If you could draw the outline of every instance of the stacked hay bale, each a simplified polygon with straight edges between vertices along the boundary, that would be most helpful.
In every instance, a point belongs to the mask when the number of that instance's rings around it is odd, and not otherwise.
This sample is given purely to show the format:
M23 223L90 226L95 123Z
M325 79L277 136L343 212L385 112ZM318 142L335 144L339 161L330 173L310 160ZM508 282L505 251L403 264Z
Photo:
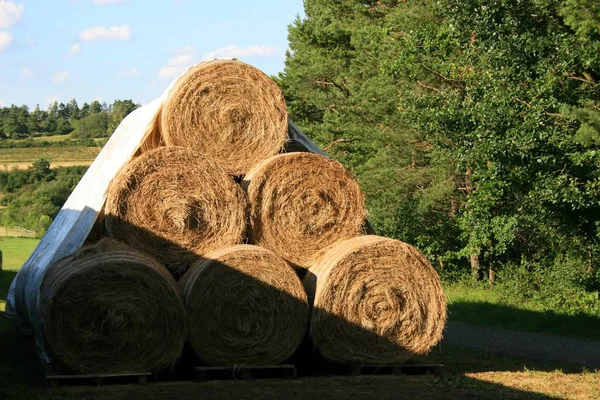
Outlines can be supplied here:
M70 353L60 347L66 339L78 344L78 338L54 335L64 323L60 314L69 300L81 306L69 317L80 321L73 326L95 339L93 350L122 351L123 365L117 369L160 369L171 364L181 351L182 331L201 361L213 365L281 363L291 356L308 333L316 348L332 361L384 364L404 362L409 356L425 353L440 340L446 317L445 302L439 279L431 265L414 247L396 240L363 235L366 218L363 196L355 179L341 164L322 155L303 152L279 154L286 145L288 125L286 106L281 91L264 73L239 61L215 61L196 65L171 86L139 154L121 170L108 191L103 220L107 237L125 243L109 250L104 242L56 264L53 275L44 284L46 338L55 354L65 362L88 350L83 346ZM139 287L113 282L113 305L101 303L105 292L78 288L69 275L103 276L106 281L126 279L144 264L150 282L150 271L165 278L156 287L140 278ZM141 331L157 324L159 335L171 335L161 349L165 358L142 362L131 355L130 341L144 347L155 346L148 335L115 334L118 327L129 322ZM126 304L154 305L157 297L173 289L173 277L180 280L174 298L165 303L176 316L158 312L154 316L134 317L135 307L128 314ZM80 372L107 369L90 361L67 363ZM83 319L88 310L94 310L97 318ZM174 320L175 326L172 333L163 329ZM186 323L181 325L181 311L185 309ZM110 341L100 340L108 328ZM105 252L107 260L93 261ZM144 298L141 291L156 291Z

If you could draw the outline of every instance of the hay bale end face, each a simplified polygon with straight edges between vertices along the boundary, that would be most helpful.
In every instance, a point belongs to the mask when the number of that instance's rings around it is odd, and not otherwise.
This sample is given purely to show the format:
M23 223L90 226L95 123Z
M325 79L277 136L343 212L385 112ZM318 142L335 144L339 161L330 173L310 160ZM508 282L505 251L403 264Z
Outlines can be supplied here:
M243 175L254 165L264 159L279 152L284 146L287 136L288 120L286 104L281 89L265 74L253 66L234 60L218 60L199 64L192 68L178 79L170 91L162 109L160 122L162 138L166 145L190 147L217 162L231 175Z
M341 242L324 251L314 262L304 280L305 286L313 303L310 333L316 348L327 358L341 362L361 362L381 365L385 364L402 363L414 355L426 353L440 341L446 320L446 302L438 274L424 256L414 247L396 240L375 236L363 236Z
M274 156L259 164L247 174L242 185L248 194L250 205L250 224L249 235L251 242L272 250L297 266L306 267L317 252L338 241L350 238L360 234L366 217L363 195L357 182L340 163L317 154L297 152Z
M52 351L65 365L80 373L108 373L158 371L173 366L181 354L187 333L186 314L177 284L167 270L154 259L113 240L105 239L92 246L84 247L74 254L59 261L50 267L43 281L41 295L44 336Z
M309 313L306 294L301 282L292 267L271 251L253 245L239 245L217 251L207 256L206 260L191 267L180 281L190 327L189 342L199 357L205 362L212 365L248 364L259 365L277 364L287 359L296 349L306 335Z
M130 162L111 184L105 208L105 222L108 235L154 256L171 270L175 275L179 275L200 256L216 249L240 243L244 240L247 218L247 198L240 186L215 163L200 156L191 149L180 147L161 147L143 154Z

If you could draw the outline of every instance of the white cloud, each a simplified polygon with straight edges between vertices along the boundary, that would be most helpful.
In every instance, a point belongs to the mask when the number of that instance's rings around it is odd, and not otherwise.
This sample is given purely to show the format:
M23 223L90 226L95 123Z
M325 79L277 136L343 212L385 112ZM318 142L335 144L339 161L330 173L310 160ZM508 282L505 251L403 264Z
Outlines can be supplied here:
M62 83L68 79L71 75L72 74L68 71L62 71L54 75L52 82L57 85Z
M139 71L135 68L130 68L125 71L119 74L118 77L118 78L131 77L135 77L140 75Z
M22 75L26 77L33 77L34 75L34 74L32 69L28 67L24 67L22 70Z
M11 1L0 0L0 29L6 29L13 26L19 22L24 12L24 7L22 4L18 5Z
M50 105L54 103L55 102L60 102L60 95L56 94L49 95L46 99L47 104Z
M5 103L3 99L0 99L0 107L4 107L4 105Z
M193 55L191 54L181 54L170 59L169 62L169 66L184 66L189 65L192 63Z
M174 56L170 58L166 66L162 67L159 71L159 77L164 79L176 77L184 72L195 63L196 56L195 54L196 50L194 46L188 45L175 49L170 52Z
M126 1L124 0L93 0L93 3L97 5L105 5L112 4L123 3Z
M196 48L192 45L186 45L179 48L173 49L170 53L174 55L177 55L194 53L196 52Z
M76 43L72 45L67 54L68 57L71 57L80 53L82 49L82 47L80 43Z
M113 26L109 27L101 26L93 27L83 31L80 33L79 37L81 41L111 40L131 40L131 34L130 27L126 25L122 26Z
M9 46L13 39L13 37L9 34L6 32L0 32L0 52L4 51L3 50Z
M256 56L271 56L275 54L277 50L276 46L255 45L242 47L235 45L228 45L230 46L223 47L207 54L203 57L203 61L205 61L222 58L236 58Z
M162 67L159 71L159 77L162 78L172 78L177 76L184 72L189 67L175 66L165 66L167 67Z

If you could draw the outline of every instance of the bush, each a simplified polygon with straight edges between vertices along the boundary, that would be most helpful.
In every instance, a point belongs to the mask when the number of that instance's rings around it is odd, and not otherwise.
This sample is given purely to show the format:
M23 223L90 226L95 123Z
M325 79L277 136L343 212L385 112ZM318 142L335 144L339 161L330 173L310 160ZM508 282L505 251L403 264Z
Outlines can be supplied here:
M573 257L565 256L556 260L549 267L537 264L507 265L498 275L496 286L502 300L512 303L529 302L535 303L544 311L552 311L572 314L583 313L600 315L600 300L598 288L598 277L594 276L593 269L589 267L588 261Z

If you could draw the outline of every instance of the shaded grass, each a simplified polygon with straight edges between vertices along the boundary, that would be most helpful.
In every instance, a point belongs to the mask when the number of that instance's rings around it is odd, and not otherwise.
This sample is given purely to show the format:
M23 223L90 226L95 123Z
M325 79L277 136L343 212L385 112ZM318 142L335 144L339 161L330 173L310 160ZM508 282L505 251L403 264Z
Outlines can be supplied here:
M449 319L453 321L459 321L476 325L508 330L540 333L600 340L600 315L594 315L581 313L577 314L570 314L544 310L537 304L530 302L514 302L502 297L493 287L475 286L463 283L457 283L444 286L449 303Z

